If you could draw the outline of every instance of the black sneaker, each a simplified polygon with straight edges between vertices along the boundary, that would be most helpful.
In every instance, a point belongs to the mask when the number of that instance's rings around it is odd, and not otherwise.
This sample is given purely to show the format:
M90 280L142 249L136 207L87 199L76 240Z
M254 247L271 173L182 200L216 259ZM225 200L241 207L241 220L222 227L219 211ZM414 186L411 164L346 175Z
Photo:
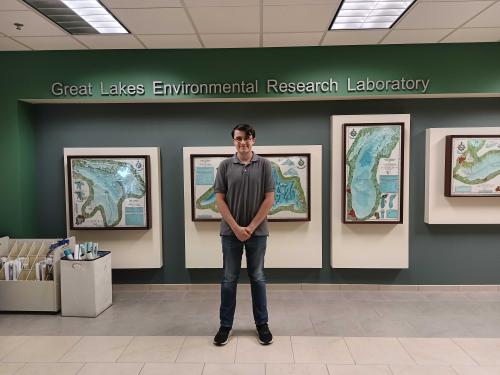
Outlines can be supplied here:
M273 341L273 337L271 332L270 331L267 323L263 323L265 324L258 325L256 326L258 334L258 341L263 345L268 345L272 343Z
M219 330L215 336L213 341L214 345L218 346L222 346L228 343L229 338L232 328L230 327L220 326Z

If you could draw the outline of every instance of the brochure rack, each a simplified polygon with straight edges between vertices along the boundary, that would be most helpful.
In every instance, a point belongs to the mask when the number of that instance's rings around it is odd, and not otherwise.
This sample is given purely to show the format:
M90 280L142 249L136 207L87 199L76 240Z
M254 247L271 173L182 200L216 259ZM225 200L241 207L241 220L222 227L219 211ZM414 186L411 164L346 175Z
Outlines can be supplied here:
M51 274L47 273L44 280L36 280L36 264L40 261L45 260L51 244L58 241L58 239L11 239L7 236L0 239L0 257L7 257L8 261L24 258L24 265L22 270L18 276L17 280L7 280L4 267L0 267L0 311L38 311L57 312L61 309L60 284L60 259L63 252L64 248L74 248L75 244L75 240L72 236L68 245L55 249L53 253L53 269Z

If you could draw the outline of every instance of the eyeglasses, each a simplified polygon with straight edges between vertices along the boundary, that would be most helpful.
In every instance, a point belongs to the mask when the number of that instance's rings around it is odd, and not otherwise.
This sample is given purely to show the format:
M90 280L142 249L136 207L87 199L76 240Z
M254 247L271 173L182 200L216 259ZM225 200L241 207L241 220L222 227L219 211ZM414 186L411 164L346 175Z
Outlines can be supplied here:
M253 139L253 137L237 137L232 139L238 143L246 143Z

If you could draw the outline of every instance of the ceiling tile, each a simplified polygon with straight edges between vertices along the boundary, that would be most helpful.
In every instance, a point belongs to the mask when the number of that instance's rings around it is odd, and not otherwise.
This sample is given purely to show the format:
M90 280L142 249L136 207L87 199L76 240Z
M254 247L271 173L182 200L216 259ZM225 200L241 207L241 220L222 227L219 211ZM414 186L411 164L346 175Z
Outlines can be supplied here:
M441 42L450 43L473 42L496 42L500 41L500 28L475 28L471 29L460 29L454 32L447 37Z
M340 1L335 0L329 5L302 5L280 6L264 6L264 32L302 32L323 31L327 30L332 20Z
M263 35L263 47L274 47L297 46L318 46L321 39L323 35L323 32L319 32L315 33L267 33Z
M22 37L14 38L18 41L26 45L35 50L67 50L88 49L76 40L69 36L57 36L55 37Z
M0 11L13 10L30 10L31 8L23 4L19 1L15 0L1 0L0 3Z
M67 36L68 34L64 31L33 11L8 11L4 12L0 12L0 32L9 36ZM24 25L21 30L17 30L13 23L20 23Z
M384 44L396 44L431 43L436 43L449 33L455 29L428 29L426 30L392 30L388 35L381 43Z
M191 34L195 32L183 8L153 8L149 9L114 9L113 13L133 34Z
M260 18L259 7L200 7L188 8L194 23L199 33L209 34L214 33L249 33L260 32Z
M395 27L397 29L416 29L439 28L456 28L473 17L492 3L492 1L481 1L453 2L450 1L446 2L432 2L418 3L406 13L402 20L399 21Z
M91 49L143 49L144 47L134 36L130 35L87 35L83 36L74 36L79 40Z
M490 7L463 26L466 27L500 27L500 2L497 3Z
M182 7L182 4L180 0L143 0L137 1L139 0L100 0L106 7L110 9L117 8L148 8L171 7Z
M136 35L144 44L148 48L176 49L183 48L200 48L202 47L200 42L196 35L192 34L193 35Z
M322 45L363 45L376 44L389 32L386 30L351 30L347 31L328 31L323 41Z
M186 7L211 6L260 6L260 0L185 0Z
M243 48L260 47L260 34L206 34L204 35L200 35L206 48Z
M26 50L30 50L28 47L24 46L9 38L5 37L0 37L0 51L13 51Z

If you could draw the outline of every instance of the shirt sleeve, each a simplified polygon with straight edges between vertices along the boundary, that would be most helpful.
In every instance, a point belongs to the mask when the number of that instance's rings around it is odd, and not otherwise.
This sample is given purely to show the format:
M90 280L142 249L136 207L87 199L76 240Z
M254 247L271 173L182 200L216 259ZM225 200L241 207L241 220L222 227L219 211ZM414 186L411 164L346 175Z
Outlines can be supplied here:
M264 172L265 183L264 184L264 189L265 193L272 192L276 191L275 190L275 182L272 173L272 166L270 161L266 160Z
M219 193L226 194L227 192L226 166L225 163L221 163L217 169L216 177L215 180L214 185L214 189L215 193Z

